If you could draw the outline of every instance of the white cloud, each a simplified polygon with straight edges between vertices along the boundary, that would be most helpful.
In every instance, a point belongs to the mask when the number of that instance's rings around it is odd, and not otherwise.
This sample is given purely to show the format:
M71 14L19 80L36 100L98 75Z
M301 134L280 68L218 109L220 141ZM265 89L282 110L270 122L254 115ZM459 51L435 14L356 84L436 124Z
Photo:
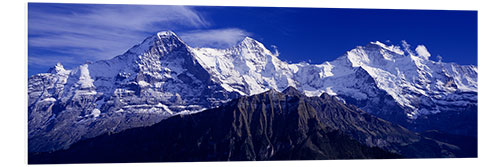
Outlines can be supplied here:
M416 49L414 50L417 52L418 56L419 56L423 58L428 60L431 55L430 54L424 45L418 45Z
M71 4L28 4L28 61L29 69L34 69L30 73L42 72L59 62L69 68L86 62L112 58L125 52L134 45L139 43L148 36L160 31L172 30L191 46L196 47L207 47L226 48L234 45L251 34L243 30L235 28L221 29L197 30L192 29L208 29L212 24L205 20L203 16L192 7L180 6L150 5L103 5L81 4L77 5Z
M182 39L189 45L193 47L202 47L223 48L227 48L235 45L246 37L252 35L244 30L235 28L230 28L226 29L222 29L200 30L182 33L179 34Z
M209 26L209 23L204 20L195 10L189 7L179 6L162 6L128 5L81 5L76 9L71 5L66 4L64 5L45 6L38 4L30 4L28 8L28 41L29 47L49 49L55 52L64 53L77 59L84 55L88 59L98 60L101 59L107 59L123 53L132 46L143 40L146 36L158 31L165 30L165 26L169 30L185 27L197 28Z

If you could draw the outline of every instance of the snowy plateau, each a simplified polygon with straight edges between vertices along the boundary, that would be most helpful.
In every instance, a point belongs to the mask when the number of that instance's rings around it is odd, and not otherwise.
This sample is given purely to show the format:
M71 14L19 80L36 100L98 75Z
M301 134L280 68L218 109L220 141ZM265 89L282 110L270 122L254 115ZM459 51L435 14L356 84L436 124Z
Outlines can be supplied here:
M115 133L134 127L149 126L174 115L200 112L206 109L216 107L238 97L258 94L273 89L280 91L292 86L308 96L319 96L324 93L334 95L346 103L352 104L374 115L416 131L437 129L451 133L470 135L477 133L477 124L463 125L464 117L471 117L467 113L477 114L477 66L461 65L430 60L431 55L422 44L413 49L410 45L403 41L401 46L387 45L378 41L356 47L337 59L319 64L300 63L294 64L280 60L277 52L271 52L261 43L248 37L231 48L223 49L190 47L171 31L164 31L149 37L123 54L108 60L102 60L84 64L72 69L66 69L59 62L47 72L31 76L28 81L28 152L46 152L66 148L74 142L106 133Z

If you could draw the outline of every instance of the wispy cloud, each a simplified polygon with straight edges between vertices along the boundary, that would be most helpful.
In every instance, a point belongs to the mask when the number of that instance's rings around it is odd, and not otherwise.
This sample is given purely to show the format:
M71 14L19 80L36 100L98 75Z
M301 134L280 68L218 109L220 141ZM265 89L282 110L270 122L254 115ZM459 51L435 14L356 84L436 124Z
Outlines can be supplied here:
M205 16L192 7L180 6L150 5L106 5L84 4L63 4L29 3L28 8L28 66L30 75L45 71L59 61L66 67L71 68L86 62L112 58L123 53L134 45L140 42L146 37L159 31L172 30L191 46L196 47L205 47L226 48L234 45L250 34L244 30L236 28L210 29L215 24L205 20Z
M63 63L66 69L68 69L68 67L75 67L85 62L85 60L83 60L75 59L74 57L61 55L53 54L55 55L36 55L28 56L28 77L38 73L45 72L47 72L49 68L54 66L57 63Z
M119 55L151 33L167 29L172 30L183 28L202 28L210 25L193 9L189 7L179 6L154 6L122 5L82 5L60 4L30 4L28 8L28 44L31 49L35 48L49 49L53 52L59 52L73 58L78 59L83 56L87 59L107 59Z
M63 56L59 56L55 55L57 56L34 56L28 57L28 63L30 66L34 66L39 67L49 65L54 65L59 62L66 62L66 64L68 64L75 65L80 63L80 61L70 58L72 57Z
M191 46L196 47L202 47L223 48L227 48L235 45L245 37L252 35L244 30L235 28L229 28L227 29L221 29L201 30L193 31L180 34L180 37L187 43Z

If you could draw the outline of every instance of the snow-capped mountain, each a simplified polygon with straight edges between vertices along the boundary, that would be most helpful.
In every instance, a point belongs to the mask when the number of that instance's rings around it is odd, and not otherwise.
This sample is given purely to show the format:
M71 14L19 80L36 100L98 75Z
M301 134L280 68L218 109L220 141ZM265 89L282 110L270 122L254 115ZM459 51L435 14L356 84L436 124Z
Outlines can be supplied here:
M199 48L192 48L193 53L195 53L195 57L208 72L228 91L232 91L237 92L242 95L254 95L272 89L282 90L290 86L296 87L296 81L293 80L294 74L298 69L297 65L293 65L280 61L277 56L264 47L264 45L253 39L246 37L245 39L235 46L231 48L225 49Z
M317 65L310 65L306 68L302 68L304 75L297 75L295 80L299 81L299 88L309 95L318 95L323 92L334 94L359 107L371 113L396 123L405 124L419 118L426 119L428 115L449 111L454 112L467 110L473 106L477 105L477 66L463 66L452 63L435 62L429 59L430 54L424 46L419 44L413 52L407 43L403 41L401 46L388 46L380 42L373 42L365 46L359 46L333 61Z
M436 62L429 59L430 54L423 45L417 46L415 50L411 50L410 45L403 41L401 46L389 46L377 41L364 46L360 46L350 51L335 60L316 65L307 63L291 64L282 61L274 54L269 51L259 42L247 37L235 47L227 49L197 48L193 49L197 59L223 86L227 91L235 91L243 95L253 95L269 89L282 90L289 86L296 87L310 96L319 96L324 92L338 96L374 114L399 123L404 123L406 118L413 120L420 116L438 113L442 111L453 111L477 103L477 68L473 66L463 66L451 63Z
M135 127L150 125L176 114L196 112L215 107L239 96L253 95L272 89L281 91L291 85L309 96L318 96L326 92L373 114L393 122L409 126L406 123L442 113L456 113L477 105L477 68L473 66L463 66L451 63L436 62L429 59L430 54L424 46L418 46L413 50L405 42L400 46L389 46L379 42L357 47L335 60L318 64L309 64L305 63L291 64L280 60L277 54L270 51L261 43L248 37L235 46L227 49L199 48L191 48L171 31L158 33L146 39L123 54L112 59L88 63L67 71L60 63L46 73L30 76L28 85L29 119L29 152L37 152L55 150L64 148L81 139L93 137L103 133L112 133Z
M48 151L63 148L83 138L89 138L106 132L115 132L134 127L151 125L163 119L175 114L199 111L217 106L233 98L238 97L238 93L227 91L212 79L208 72L200 65L189 47L172 32L161 32L146 39L123 54L112 59L85 64L71 70L66 70L60 63L48 72L30 77L28 86L29 106L28 122L29 126L29 151Z

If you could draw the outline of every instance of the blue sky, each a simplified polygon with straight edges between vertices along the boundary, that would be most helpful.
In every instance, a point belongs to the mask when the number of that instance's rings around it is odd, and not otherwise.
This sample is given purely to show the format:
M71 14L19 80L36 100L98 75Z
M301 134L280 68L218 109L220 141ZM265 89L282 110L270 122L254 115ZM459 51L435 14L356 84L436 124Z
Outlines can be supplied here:
M412 46L425 45L431 54L431 59L436 60L438 55L446 62L477 65L477 11L397 10L363 9L297 8L247 7L172 6L156 5L152 6L122 5L58 4L28 3L28 75L45 72L58 61L68 68L72 68L87 61L106 59L119 55L148 36L163 30L172 30L191 46L225 48L233 46L247 35L263 43L272 51L275 45L280 53L280 59L289 62L307 61L313 63L319 63L332 60L357 46L365 45L371 41L379 41L389 44L400 45L403 39Z

